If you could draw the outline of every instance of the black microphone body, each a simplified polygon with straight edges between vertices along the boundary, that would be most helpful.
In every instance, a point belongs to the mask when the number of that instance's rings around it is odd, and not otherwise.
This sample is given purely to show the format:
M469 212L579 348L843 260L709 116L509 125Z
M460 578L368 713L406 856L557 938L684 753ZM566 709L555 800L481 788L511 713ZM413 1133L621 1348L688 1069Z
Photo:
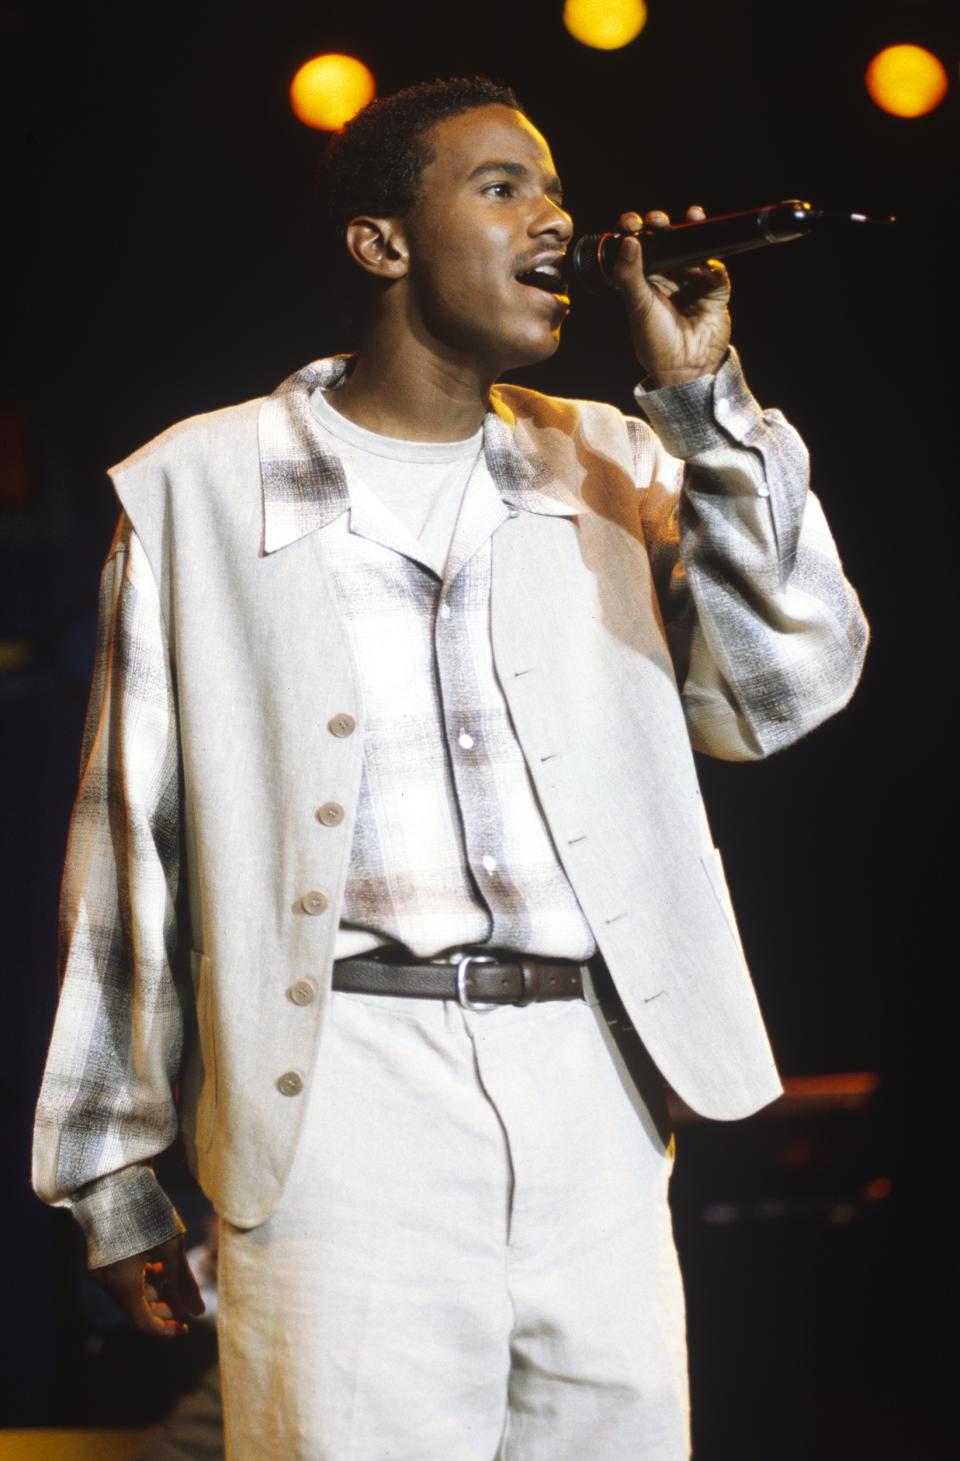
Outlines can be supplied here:
M850 224L879 222L858 214L826 214L803 201L789 200L781 203L666 227L645 227L634 234L642 240L645 274L663 273L711 258L720 258L807 236L821 222ZM611 274L625 233L610 231L605 233L584 235L570 249L569 264L572 279L595 293L618 287Z

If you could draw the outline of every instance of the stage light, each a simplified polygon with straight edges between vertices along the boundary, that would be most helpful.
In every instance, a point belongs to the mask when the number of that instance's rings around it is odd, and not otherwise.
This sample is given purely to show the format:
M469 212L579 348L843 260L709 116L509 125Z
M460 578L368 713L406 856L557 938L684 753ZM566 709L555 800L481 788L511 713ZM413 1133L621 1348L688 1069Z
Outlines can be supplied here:
M643 28L647 19L647 10L643 0L565 0L563 18L566 29L577 40L588 47L604 50L620 49L633 41Z
M874 56L866 71L866 83L869 94L877 106L895 116L906 118L921 116L933 110L943 100L948 83L946 70L936 55L916 45L901 44L886 48Z
M334 131L342 127L364 106L373 99L376 89L374 76L361 61L343 54L327 53L316 57L304 63L295 74L290 87L290 100L295 115L306 125L319 130Z

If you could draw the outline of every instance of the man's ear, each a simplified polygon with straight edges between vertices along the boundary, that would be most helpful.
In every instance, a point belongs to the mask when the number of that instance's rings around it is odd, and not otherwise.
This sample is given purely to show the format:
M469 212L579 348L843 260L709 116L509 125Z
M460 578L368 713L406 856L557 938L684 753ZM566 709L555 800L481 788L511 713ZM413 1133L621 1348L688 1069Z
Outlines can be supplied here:
M408 270L408 250L400 220L393 218L378 218L362 216L351 220L347 227L345 238L348 251L357 264L369 274L387 281L404 277Z

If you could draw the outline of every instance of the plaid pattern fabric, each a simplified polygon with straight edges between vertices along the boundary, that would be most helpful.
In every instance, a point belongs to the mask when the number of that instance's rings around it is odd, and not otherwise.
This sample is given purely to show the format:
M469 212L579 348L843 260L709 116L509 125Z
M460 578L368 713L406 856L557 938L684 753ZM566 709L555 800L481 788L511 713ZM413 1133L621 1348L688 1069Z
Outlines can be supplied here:
M182 1044L181 995L174 957L179 838L178 755L174 695L158 595L148 560L124 519L104 569L98 650L62 896L62 994L37 1113L34 1181L45 1201L69 1207L86 1231L91 1267L145 1250L179 1231L179 1218L154 1179L149 1162L173 1140L177 1119L172 1092ZM806 495L804 447L776 411L761 414L744 387L734 353L715 378L637 398L656 434L632 422L639 503L694 744L718 756L757 757L793 740L847 701L858 674L867 632L815 500ZM463 847L443 861L475 877L484 894L469 905L478 935L527 949L541 937L532 908L543 892L560 909L546 834L539 822L488 662L489 538L504 511L577 512L584 506L514 442L508 423L490 411L484 427L484 460L498 495L478 494L476 521L463 523L445 585L410 579L406 615L419 627L418 652L424 665L436 646L445 699L429 708L409 737L398 725L372 728L388 747L384 764L401 782L437 715L452 759L444 793L448 825L463 811ZM347 363L337 358L306 367L263 404L260 431L266 553L331 522L344 511L345 477L336 457L318 450L308 394L341 383ZM394 935L420 950L448 936L421 928L405 887L385 889L395 864L382 826L374 831L380 792L370 774L349 895L348 918L376 927L389 903ZM352 628L360 641L376 621L378 595L389 619L397 606L380 564L374 575L351 574ZM527 800L516 832L503 829L520 787ZM558 919L576 946L578 910L569 904ZM367 646L368 675L377 680L376 651ZM485 758L461 755L480 746ZM680 459L696 457L685 474ZM444 600L452 617L438 618Z
M37 1113L33 1178L39 1192L69 1206L86 1233L91 1268L142 1251L176 1234L182 1225L146 1164L174 1140L178 1121L172 1094L182 1047L181 1003L173 974L176 933L174 910L179 880L178 742L170 668L155 580L146 556L128 521L122 517L102 575L97 657L83 740L81 778L70 829L60 915L61 998Z
M669 391L636 392L637 403L655 429L658 452L669 454L650 473L651 489L641 494L640 505L661 607L679 679L688 729L695 749L723 759L756 759L788 746L845 706L858 680L870 633L856 595L841 571L835 545L818 498L808 490L809 466L805 444L777 409L762 410L747 387L734 350L718 372ZM644 481L652 438L641 422L626 418L637 454L638 480Z
M422 958L468 944L486 943L530 953L586 960L595 950L594 940L549 838L494 670L489 625L492 535L509 514L481 458L469 477L442 581L428 567L389 547L389 523L374 517L375 538L362 536L342 517L324 529L323 548L336 579L362 683L365 712L364 771L337 949L338 958L392 939Z

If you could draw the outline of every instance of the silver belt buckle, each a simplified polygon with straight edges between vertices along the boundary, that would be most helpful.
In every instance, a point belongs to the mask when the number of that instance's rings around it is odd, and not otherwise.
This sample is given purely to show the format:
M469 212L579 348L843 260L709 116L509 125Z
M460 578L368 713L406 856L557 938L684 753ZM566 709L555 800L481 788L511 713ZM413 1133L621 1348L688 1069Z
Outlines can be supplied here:
M467 991L467 981L471 964L493 964L498 962L493 956L487 955L468 954L459 959L457 964L456 979L457 999L459 1004L463 1009L482 1014L491 1012L499 1006L495 1003L477 1003L471 1000Z

